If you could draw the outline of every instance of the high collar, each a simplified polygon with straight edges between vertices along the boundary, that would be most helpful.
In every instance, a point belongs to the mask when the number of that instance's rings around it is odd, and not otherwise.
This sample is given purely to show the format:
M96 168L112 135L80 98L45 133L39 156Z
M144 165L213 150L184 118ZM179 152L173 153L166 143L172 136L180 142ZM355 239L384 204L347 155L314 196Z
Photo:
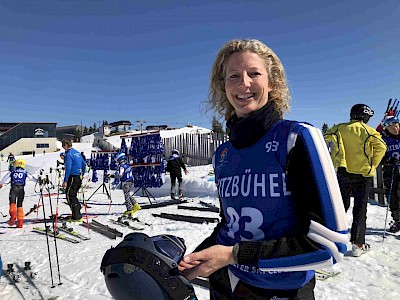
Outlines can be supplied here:
M272 125L282 119L279 112L276 110L274 102L266 102L268 103L261 108L251 113L245 118L238 118L235 113L227 122L227 126L229 129L229 138L234 148L239 149L243 149L248 147L252 145L262 138Z

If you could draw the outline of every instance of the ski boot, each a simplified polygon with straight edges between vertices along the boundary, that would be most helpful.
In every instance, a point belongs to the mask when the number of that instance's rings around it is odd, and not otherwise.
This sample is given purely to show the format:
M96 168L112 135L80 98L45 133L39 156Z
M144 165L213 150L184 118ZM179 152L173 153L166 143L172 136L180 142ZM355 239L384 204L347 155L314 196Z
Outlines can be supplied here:
M20 282L21 280L21 276L19 274L15 273L14 264L7 264L7 269L6 271L9 277L16 282Z
M141 208L139 204L137 203L135 203L131 211L131 215L132 217L134 213L140 210L141 210Z
M392 233L396 233L400 231L400 221L394 221L390 223L390 229L389 227L388 232Z
M171 193L171 198L172 200L176 200L175 195L175 193Z
M17 212L16 203L10 203L9 211L10 215L10 220L8 221L8 225L11 226L13 226L15 222L15 221L17 218Z
M140 210L141 208L139 204L137 203L135 203L132 208L131 210L128 210L123 213L123 216L130 218L133 218L134 213Z
M36 278L38 273L32 269L31 264L31 263L32 262L28 261L24 263L24 269L28 277L29 276L31 278Z
M179 190L179 198L183 198L184 197L183 192L183 190Z
M83 223L83 219L81 218L77 219L73 219L72 217L68 219L67 222L70 223L81 224Z
M17 228L21 228L23 227L24 217L24 212L22 207L18 207L17 210Z

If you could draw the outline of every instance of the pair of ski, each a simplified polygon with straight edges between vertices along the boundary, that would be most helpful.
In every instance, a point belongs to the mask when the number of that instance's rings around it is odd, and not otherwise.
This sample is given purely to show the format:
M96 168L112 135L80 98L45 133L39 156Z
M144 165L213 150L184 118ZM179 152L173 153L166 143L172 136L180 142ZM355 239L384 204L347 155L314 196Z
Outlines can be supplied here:
M4 271L4 273L8 279L17 289L24 299L35 299L39 298L44 299L34 282L34 278L38 277L36 272L32 269L30 262L25 262L23 267L16 263L7 264L7 270Z
M159 214L151 214L155 217L157 217L178 221L182 221L186 222L202 224L203 223L214 223L219 221L219 218L209 217L191 216L187 215L173 214L165 213L161 213Z
M89 228L96 232L108 237L112 239L116 239L116 237L122 237L123 235L123 233L114 228L108 226L95 220L91 220L93 221L89 223L84 222L80 225L85 227L89 226Z
M181 199L175 199L161 202L144 205L141 205L141 209L143 210L144 209L156 208L163 207L171 205L180 204L185 203L189 201L187 198L183 198Z
M130 221L137 222L144 225L150 226L150 224L141 221L137 218L135 218L124 216L122 216L117 219L118 220L110 219L110 220L112 223L126 227L134 231L140 230L144 230L146 228L142 227L139 227L131 225Z
M48 234L51 238L51 236L55 236L56 238L73 243L75 244L80 242L82 240L89 240L90 238L86 236L79 233L72 228L67 227L65 223L64 222L61 226L57 225L55 235L54 235L54 231L48 225L47 229L39 227L34 227L32 230L37 233L44 234ZM71 235L71 237L60 233L60 232L67 233L65 234ZM79 239L74 239L77 238Z
M214 212L219 213L219 209L217 206L210 204L206 202L200 201L200 204L204 205L202 207L194 206L178 205L178 209L195 210L199 211Z
M315 271L315 276L317 280L321 280L322 281L338 275L342 272L338 271L328 271L320 269L316 270Z

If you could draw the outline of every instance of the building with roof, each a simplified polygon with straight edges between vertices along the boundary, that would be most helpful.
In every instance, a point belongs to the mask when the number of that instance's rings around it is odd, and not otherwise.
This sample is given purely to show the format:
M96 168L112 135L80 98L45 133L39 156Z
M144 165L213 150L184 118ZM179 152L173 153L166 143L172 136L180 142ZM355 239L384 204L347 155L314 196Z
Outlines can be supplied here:
M81 125L71 125L69 126L61 126L56 128L56 136L58 140L69 139L73 141L75 141L77 137L77 131L80 131L81 135L82 135L83 130Z
M37 153L57 151L56 124L58 123L37 122L31 123L27 122L13 123L9 123L0 123L0 153L6 156L11 152L16 155L30 154L33 150Z

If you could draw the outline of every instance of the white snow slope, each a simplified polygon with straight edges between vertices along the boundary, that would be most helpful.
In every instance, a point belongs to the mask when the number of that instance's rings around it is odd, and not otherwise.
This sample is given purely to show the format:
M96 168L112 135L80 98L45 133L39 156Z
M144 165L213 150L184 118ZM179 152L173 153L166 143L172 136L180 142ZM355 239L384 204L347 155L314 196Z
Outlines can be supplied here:
M106 287L100 268L102 258L107 249L120 243L122 239L113 240L92 231L88 235L88 230L81 225L74 225L75 230L90 236L90 240L75 244L57 239L59 274L57 266L54 241L51 237L49 241L54 287L52 288L46 237L31 231L34 226L43 226L43 223L35 223L36 212L26 217L23 229L8 228L8 203L9 185L5 185L0 191L0 248L4 270L7 263L31 261L39 276L34 281L35 287L31 286L22 292L30 294L25 299L48 299L59 296L55 299L112 299ZM366 240L371 246L371 252L358 258L352 257L349 252L342 263L335 265L332 269L343 271L338 275L325 281L318 281L315 290L316 298L328 300L365 299L400 299L400 236L390 235L383 241L382 237L385 218L386 208L371 200L368 207L367 232ZM187 253L192 251L200 242L212 232L216 223L198 224L175 221L153 217L152 213L166 212L200 216L218 217L217 213L195 211L179 209L175 206L149 209L140 211L136 214L140 219L150 224L143 232L151 236L162 234L172 234L186 239ZM111 190L112 205L109 213L109 201L101 187L95 194L94 191L101 185L102 179L100 175L99 182L95 183L89 182L84 194L86 200L92 196L88 203L92 207L87 210L90 215L98 215L95 220L117 228L126 235L131 231L127 228L112 224L107 220L114 218L125 210L123 195L120 189ZM208 181L208 171L212 169L211 165L200 167L188 167L190 174L184 175L185 195L194 200L186 205L200 206L199 201L218 204L214 182ZM50 168L55 168L59 153L47 153L37 155L24 157L29 165L43 167L56 185L57 181L55 172L50 173ZM24 299L14 285L10 284L6 277L2 276L0 282L0 300L13 300ZM38 202L40 197L34 182L28 181L25 189L26 193L24 204L25 211ZM169 176L162 188L149 190L158 201L169 200ZM76 143L74 148L85 153L88 158L92 149L90 143ZM65 195L60 194L59 205L59 214L70 213L69 207L64 202ZM196 295L200 300L209 299L208 291L201 287L195 286ZM44 197L46 216L50 215L50 198ZM54 213L57 205L57 196L51 196L51 202ZM3 161L1 165L1 177L5 176L7 164ZM145 197L137 197L139 204L149 203L149 199ZM352 224L351 207L348 213L348 223ZM40 219L44 215L41 208L38 214ZM54 188L51 193L58 193ZM83 197L80 193L79 198Z

